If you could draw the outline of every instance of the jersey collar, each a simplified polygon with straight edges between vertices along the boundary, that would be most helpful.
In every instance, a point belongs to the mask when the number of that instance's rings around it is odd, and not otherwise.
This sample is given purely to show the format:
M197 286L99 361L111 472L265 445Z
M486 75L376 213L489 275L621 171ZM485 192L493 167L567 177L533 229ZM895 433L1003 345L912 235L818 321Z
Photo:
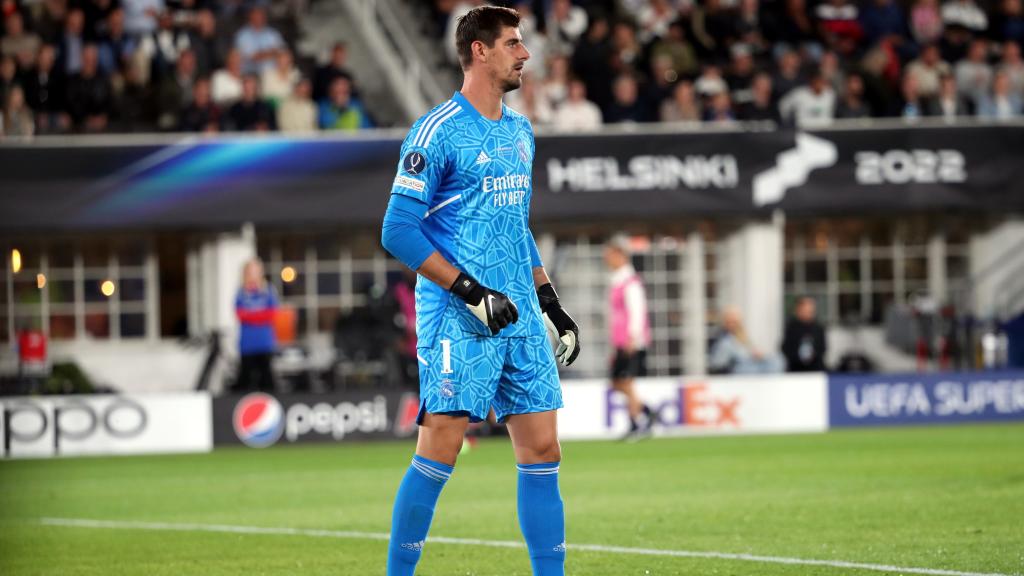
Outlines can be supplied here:
M502 102L502 117L498 120L494 120L484 117L468 100L461 92L457 90L451 99L455 101L461 106L462 110L469 114L476 120L481 120L493 123L499 123L505 119L507 115L507 111L504 102Z

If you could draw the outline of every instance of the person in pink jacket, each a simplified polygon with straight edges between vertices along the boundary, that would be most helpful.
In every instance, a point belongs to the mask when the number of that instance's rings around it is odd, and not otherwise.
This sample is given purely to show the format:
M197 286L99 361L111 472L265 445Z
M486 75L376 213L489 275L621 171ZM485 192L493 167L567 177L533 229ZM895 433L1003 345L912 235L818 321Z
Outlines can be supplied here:
M649 433L654 420L650 410L640 399L634 387L634 378L646 376L646 350L652 340L648 316L646 295L642 279L631 264L631 252L629 238L623 235L616 235L606 244L604 252L605 263L612 272L610 282L608 323L613 353L610 363L610 376L613 389L627 396L631 427L625 439L635 440Z

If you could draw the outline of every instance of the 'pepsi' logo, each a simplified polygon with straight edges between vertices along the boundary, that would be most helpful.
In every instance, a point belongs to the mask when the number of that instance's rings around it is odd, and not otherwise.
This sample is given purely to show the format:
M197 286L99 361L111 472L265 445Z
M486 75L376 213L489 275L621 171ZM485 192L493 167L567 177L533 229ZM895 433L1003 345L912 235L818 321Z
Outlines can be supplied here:
M251 447L261 448L273 445L281 436L284 429L284 420L282 406L274 397L263 393L252 393L245 396L236 404L232 418L235 433L242 442Z

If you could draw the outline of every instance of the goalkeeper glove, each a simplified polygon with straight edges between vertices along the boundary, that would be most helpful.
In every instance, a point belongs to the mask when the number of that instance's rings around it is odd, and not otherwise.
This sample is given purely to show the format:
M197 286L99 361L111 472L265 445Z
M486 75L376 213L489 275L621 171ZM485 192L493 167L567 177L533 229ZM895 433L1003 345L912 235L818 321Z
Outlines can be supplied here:
M577 357L580 351L579 340L579 328L573 319L564 311L559 302L557 294L550 283L546 283L537 290L540 306L546 326L552 332L559 343L556 352L556 357L562 365L567 366L571 365Z
M496 335L500 330L518 321L519 315L517 307L505 294L485 287L464 273L461 273L449 290L464 301L467 307L478 320L490 329L492 335Z

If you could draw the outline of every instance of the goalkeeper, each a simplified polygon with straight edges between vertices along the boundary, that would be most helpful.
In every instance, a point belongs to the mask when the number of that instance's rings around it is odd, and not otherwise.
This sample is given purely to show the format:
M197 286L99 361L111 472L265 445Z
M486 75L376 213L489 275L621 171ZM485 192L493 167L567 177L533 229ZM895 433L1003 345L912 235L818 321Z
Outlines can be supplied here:
M564 575L565 537L563 504L557 483L561 455L557 435L556 410L563 405L556 360L569 366L579 354L578 327L563 309L544 269L528 223L535 149L532 127L526 117L502 105L502 95L521 86L523 65L530 56L522 41L516 11L484 5L471 11L457 22L457 46L466 78L461 91L414 123L404 143L381 236L384 247L417 273L416 306L420 387L419 433L416 453L395 498L388 558L388 576L412 575L419 560L440 492L451 475L468 423L484 420L492 407L498 420L507 424L518 465L518 515L535 576ZM556 334L558 349L553 352L544 326Z

